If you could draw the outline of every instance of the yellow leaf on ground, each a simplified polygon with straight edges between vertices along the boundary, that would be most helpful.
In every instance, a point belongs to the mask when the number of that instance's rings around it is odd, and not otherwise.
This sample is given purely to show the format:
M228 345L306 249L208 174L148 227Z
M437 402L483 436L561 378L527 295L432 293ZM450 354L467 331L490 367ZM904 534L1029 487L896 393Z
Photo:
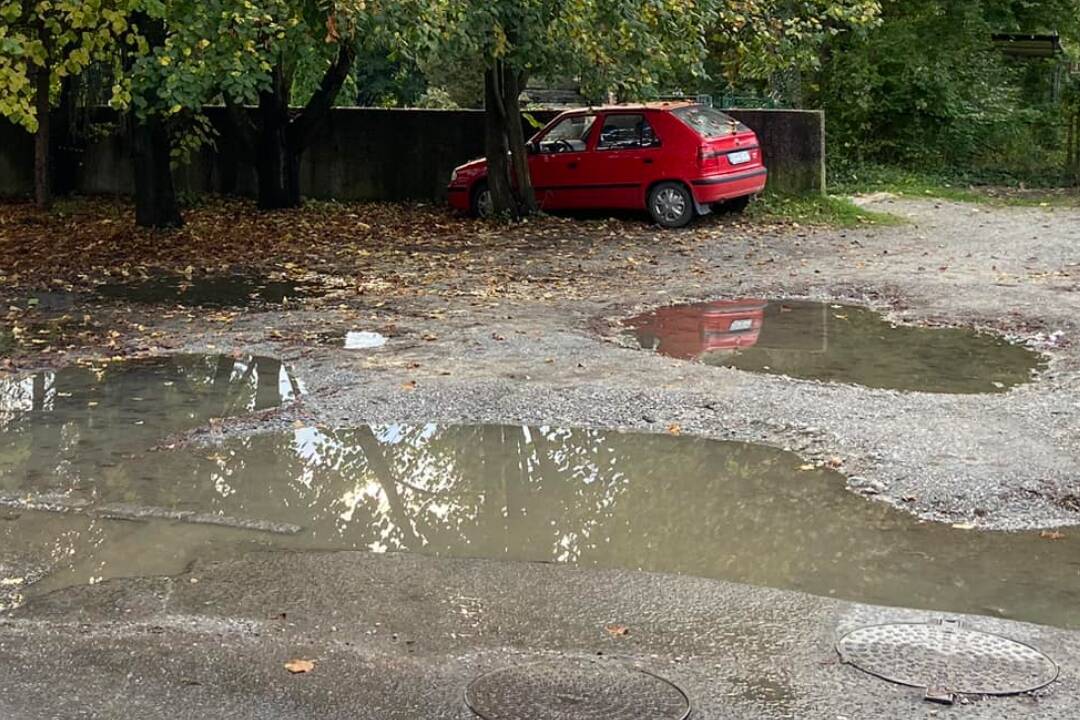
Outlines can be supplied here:
M284 664L285 669L291 673L296 674L308 673L314 670L315 666L314 661L303 659L294 659Z

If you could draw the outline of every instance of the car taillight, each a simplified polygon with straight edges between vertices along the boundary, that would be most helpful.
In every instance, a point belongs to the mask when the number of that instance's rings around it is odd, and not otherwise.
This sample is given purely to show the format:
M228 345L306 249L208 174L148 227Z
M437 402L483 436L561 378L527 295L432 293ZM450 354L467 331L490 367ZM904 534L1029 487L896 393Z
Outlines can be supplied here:
M703 167L705 163L707 149L707 145L699 145L697 153L697 161L698 167Z

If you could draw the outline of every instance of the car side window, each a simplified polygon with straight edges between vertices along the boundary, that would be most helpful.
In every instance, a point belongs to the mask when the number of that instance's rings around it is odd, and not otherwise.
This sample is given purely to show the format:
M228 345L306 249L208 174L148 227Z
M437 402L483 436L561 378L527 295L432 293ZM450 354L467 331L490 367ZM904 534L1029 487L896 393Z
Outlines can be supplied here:
M634 149L658 147L660 143L659 139L643 114L613 114L605 117L597 149L602 150Z
M540 139L538 144L540 152L546 154L572 152L582 152L586 150L588 136L595 120L595 115L579 115L568 117L556 124Z

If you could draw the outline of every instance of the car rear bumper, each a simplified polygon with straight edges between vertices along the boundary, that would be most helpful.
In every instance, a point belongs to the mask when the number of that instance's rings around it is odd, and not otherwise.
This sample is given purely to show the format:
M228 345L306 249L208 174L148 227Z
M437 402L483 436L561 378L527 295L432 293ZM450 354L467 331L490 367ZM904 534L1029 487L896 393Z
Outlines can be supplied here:
M764 189L767 181L768 170L762 167L752 169L699 178L691 182L692 190L696 201L701 204L707 204L757 193Z
M467 212L471 209L468 188L463 185L451 185L447 187L448 202L451 207L458 210Z

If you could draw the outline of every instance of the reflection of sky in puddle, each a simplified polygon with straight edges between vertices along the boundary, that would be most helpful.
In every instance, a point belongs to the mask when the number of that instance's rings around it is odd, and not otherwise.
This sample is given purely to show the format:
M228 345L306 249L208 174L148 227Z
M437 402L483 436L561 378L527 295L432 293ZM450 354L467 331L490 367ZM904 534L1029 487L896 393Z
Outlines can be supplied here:
M193 559L228 557L251 548L405 550L435 555L550 561L677 572L798 590L868 602L991 614L1080 627L1080 581L1072 564L1080 547L1070 534L1052 543L1032 533L977 533L920 521L887 505L867 501L844 490L842 477L826 469L803 471L798 456L767 447L689 437L549 427L436 425L431 423L336 430L302 426L286 433L233 438L210 447L147 451L158 439L143 436L143 446L103 465L92 447L76 444L4 459L15 464L0 474L3 496L20 500L58 496L84 502L61 513L22 509L17 520L0 521L0 553L32 547L58 550L47 563L53 575L34 587L42 590L101 577L178 572Z
M955 328L927 328L892 325L879 314L863 308L793 300L742 299L665 307L625 321L626 333L638 346L667 356L755 372L786 375L790 377L857 384L869 387L944 393L986 393L1003 391L1030 380L1032 373L1043 365L1039 355L994 335Z

